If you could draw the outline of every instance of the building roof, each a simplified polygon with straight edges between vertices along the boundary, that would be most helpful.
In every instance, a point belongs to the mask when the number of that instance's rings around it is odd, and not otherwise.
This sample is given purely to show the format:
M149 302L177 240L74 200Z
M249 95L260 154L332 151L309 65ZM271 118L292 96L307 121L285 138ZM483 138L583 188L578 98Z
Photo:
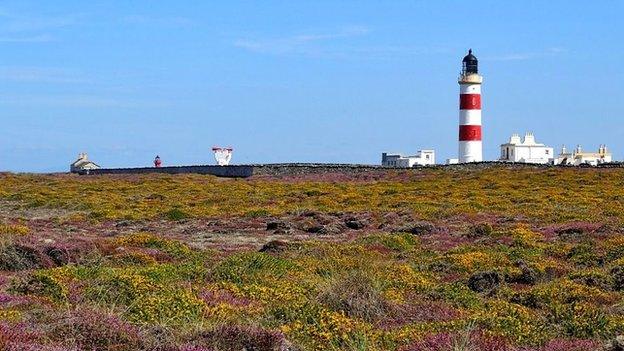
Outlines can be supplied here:
M88 164L92 164L99 167L99 165L98 165L92 161L88 160L77 160L76 162L72 163L72 166L75 167L80 167Z
M71 165L71 167L76 168L84 167L85 166L90 164L100 168L100 166L94 162L88 159L87 154L83 153L81 153L76 161L74 161Z
M521 139L519 134L512 134L509 141L506 143L500 145L503 147L511 146L518 147L544 147L551 148L544 144L536 142L534 135L531 133L526 133L524 139Z
M471 62L477 63L478 61L478 59L472 54L472 50L470 49L469 48L468 54L463 58L462 62L466 63Z

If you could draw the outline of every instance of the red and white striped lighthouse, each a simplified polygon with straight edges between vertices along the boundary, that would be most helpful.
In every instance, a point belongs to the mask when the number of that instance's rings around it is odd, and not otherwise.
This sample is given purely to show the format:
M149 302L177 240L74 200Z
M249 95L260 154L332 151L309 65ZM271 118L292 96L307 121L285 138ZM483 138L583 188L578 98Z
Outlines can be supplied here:
M482 161L482 152L481 87L483 78L478 73L478 59L472 54L472 50L469 50L468 54L463 58L461 75L458 80L460 87L459 137L459 153L458 158L460 163L474 162L478 162Z

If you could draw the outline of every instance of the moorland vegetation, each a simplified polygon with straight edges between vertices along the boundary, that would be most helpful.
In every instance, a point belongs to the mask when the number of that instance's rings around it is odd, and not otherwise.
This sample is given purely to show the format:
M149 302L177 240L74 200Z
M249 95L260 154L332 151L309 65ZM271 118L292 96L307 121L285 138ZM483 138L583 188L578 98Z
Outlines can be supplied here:
M498 166L472 170L439 169L389 172L373 177L271 177L236 180L193 175L94 176L0 174L0 350L157 350L170 351L247 350L556 351L619 350L618 335L624 334L624 169L558 169Z

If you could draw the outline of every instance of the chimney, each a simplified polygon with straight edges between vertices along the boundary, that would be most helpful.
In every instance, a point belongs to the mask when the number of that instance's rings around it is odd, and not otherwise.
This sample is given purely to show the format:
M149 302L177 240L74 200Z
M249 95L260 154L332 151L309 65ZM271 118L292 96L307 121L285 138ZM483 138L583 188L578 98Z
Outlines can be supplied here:
M514 133L510 138L509 143L512 144L520 144L521 142L519 134Z
M535 143L535 139L533 133L526 133L524 138L524 142L523 143L527 145L534 145Z

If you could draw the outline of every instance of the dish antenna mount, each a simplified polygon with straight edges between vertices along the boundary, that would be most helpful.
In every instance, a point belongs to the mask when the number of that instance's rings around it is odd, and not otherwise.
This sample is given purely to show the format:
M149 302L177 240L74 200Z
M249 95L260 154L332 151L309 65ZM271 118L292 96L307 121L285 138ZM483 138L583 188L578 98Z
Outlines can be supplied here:
M225 166L229 165L229 163L232 157L233 148L229 147L213 147L212 149L216 161L219 166Z

